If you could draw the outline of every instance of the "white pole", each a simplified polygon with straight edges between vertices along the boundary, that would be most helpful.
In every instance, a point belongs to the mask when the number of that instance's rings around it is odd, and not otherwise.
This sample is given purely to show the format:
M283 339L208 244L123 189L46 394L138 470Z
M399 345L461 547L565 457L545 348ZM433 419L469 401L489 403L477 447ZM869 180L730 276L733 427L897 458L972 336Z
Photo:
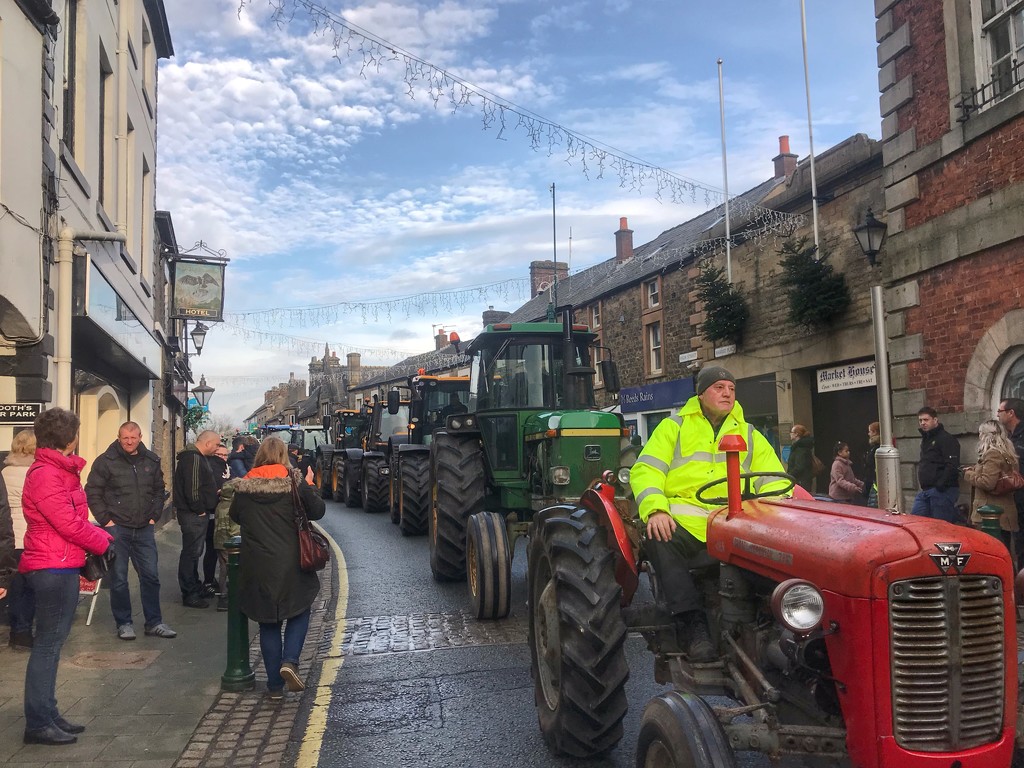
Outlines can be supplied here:
M717 61L719 87L721 132L724 199L725 234L726 248L726 274L728 282L732 283L731 260L731 240L727 162L723 77L723 61L720 57Z
M801 0L801 18L803 53L807 110L811 187L813 235L817 258L821 256L817 251L819 244L818 215L814 149L809 71L807 44L807 34L805 0Z

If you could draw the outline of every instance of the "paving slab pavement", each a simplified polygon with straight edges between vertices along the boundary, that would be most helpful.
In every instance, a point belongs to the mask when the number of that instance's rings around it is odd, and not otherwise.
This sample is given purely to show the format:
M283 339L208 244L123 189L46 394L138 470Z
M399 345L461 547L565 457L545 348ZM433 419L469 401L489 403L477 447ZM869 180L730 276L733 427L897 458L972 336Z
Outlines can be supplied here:
M334 613L333 562L320 574L321 586L299 668L308 685L302 693L287 693L284 702L272 703L265 697L266 679L259 652L257 625L250 623L250 664L257 677L254 690L238 693L220 692L221 677L226 667L227 613L215 611L215 598L208 609L185 608L181 603L176 574L181 541L178 527L173 522L157 532L163 618L179 635L171 640L145 636L136 575L129 569L137 641L117 639L106 588L99 592L91 625L85 625L91 597L82 597L69 639L63 649L57 679L57 702L65 718L87 726L76 744L65 746L24 745L23 685L28 652L9 649L7 625L0 628L0 764L20 768L54 768L72 765L83 768L203 768L293 765L303 735L319 669L317 653Z

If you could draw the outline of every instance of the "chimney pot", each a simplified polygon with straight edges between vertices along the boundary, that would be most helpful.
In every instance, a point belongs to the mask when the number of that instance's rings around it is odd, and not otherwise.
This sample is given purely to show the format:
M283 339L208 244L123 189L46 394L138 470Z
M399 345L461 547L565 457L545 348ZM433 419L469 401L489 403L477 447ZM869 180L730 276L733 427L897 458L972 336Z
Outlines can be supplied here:
M780 154L773 159L774 167L774 178L787 178L791 176L796 169L798 157L790 151L789 135L781 135L779 139Z

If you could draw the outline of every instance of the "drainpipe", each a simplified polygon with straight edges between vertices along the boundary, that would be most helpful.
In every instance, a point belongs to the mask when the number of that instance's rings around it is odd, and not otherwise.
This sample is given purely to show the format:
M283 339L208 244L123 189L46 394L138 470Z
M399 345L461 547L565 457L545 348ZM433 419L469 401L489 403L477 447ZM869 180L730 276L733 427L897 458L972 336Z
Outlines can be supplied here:
M72 344L71 335L72 315L73 249L76 241L99 241L124 243L126 239L124 232L78 231L66 226L59 232L57 254L58 279L57 314L57 331L54 361L56 380L56 406L71 410L71 364Z
M121 232L128 232L129 202L128 198L131 181L129 177L128 118L129 51L128 47L129 33L129 15L124 4L120 4L118 11L118 46L116 51L118 72L117 93L117 124L115 139L117 170L114 175L117 185L115 224L116 229Z

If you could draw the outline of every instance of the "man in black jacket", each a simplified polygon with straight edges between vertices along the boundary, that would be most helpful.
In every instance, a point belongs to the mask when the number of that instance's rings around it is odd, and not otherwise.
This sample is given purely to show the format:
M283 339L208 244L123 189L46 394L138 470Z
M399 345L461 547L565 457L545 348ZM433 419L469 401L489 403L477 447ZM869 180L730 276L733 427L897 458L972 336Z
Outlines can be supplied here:
M128 580L128 562L132 563L139 578L141 599L145 623L145 634L165 638L175 638L176 632L163 622L159 598L158 556L153 523L160 517L165 494L165 484L159 457L141 442L141 429L137 423L129 421L120 426L117 439L93 462L85 488L91 513L100 524L110 528L116 554L110 579L110 602L118 637L123 640L134 640L136 636L132 620L132 611Z
M945 431L933 408L926 406L918 411L919 430L922 438L918 469L918 477L921 490L914 499L911 514L945 520L949 522L959 522L960 516L956 508L959 492L960 447L957 439Z
M1016 398L1007 398L1000 402L997 411L997 418L1007 433L1017 453L1018 463L1024 462L1024 400ZM1015 536L1017 547L1017 559L1018 567L1024 567L1024 535ZM1024 517L1024 489L1014 493L1015 503L1017 509L1018 519Z
M214 513L218 499L216 480L205 457L212 456L220 444L220 435L216 432L208 430L199 434L194 444L190 444L178 454L174 476L173 499L177 518L182 534L182 551L179 559L178 578L184 606L205 609L209 604L202 596L202 584L198 575L198 565L204 549L209 515Z

